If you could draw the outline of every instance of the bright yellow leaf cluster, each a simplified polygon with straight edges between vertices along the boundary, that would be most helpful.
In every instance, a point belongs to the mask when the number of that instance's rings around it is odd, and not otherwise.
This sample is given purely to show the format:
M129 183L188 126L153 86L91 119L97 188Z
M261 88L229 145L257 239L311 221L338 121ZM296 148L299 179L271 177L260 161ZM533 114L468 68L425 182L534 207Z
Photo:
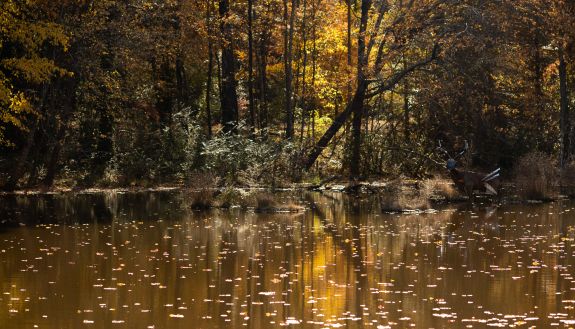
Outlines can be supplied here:
M26 127L25 121L28 114L37 114L32 105L30 97L16 87L18 85L37 86L55 77L60 77L71 73L61 68L51 59L43 57L41 51L45 43L67 50L69 38L61 26L52 22L37 21L31 18L35 8L26 2L11 0L5 0L0 3L0 52L8 54L8 56L0 59L0 145L12 145L5 137L5 129L9 124L25 131Z

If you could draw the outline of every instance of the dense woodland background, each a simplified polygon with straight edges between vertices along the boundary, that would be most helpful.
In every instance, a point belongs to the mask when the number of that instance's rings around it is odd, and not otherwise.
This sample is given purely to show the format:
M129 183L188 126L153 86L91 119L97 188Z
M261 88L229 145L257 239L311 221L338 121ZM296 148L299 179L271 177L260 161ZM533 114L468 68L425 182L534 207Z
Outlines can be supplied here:
M351 178L410 176L421 177L440 169L429 157L440 160L436 147L440 139L448 149L458 150L467 139L472 147L465 165L478 168L513 167L519 157L534 150L550 155L560 167L568 165L575 150L575 124L572 113L575 66L575 0L120 0L3 0L0 6L0 187L6 190L41 186L143 186L186 183L209 174L232 184L278 184L338 175Z

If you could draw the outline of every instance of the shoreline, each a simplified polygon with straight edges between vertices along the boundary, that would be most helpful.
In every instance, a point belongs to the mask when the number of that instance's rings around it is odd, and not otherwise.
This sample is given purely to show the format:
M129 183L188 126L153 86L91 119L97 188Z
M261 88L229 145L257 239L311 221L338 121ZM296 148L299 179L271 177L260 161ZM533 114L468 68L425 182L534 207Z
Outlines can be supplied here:
M162 185L151 187L141 187L137 186L127 187L96 187L82 188L56 187L48 189L43 188L25 189L20 189L12 191L0 191L0 197L11 196L74 195L81 195L107 193L143 193L166 192L186 192L211 191L217 194L229 189L253 192L267 192L272 195L279 192L290 192L304 191L321 193L326 192L342 193L359 196L365 196L383 194L389 195L404 196L415 193L420 193L427 183L432 180L412 179L406 179L393 188L394 180L354 181L335 181L323 184L303 183L296 183L289 186L274 187L270 186L238 186L196 187L181 185ZM574 195L566 195L559 193L552 197L537 199L530 199L522 198L516 194L512 194L506 192L515 190L514 184L509 182L503 182L500 195L490 196L483 194L475 194L473 199L497 199L497 203L504 204L512 204L523 203L530 204L551 202L569 199L575 199ZM469 198L458 192L448 196L442 195L435 188L424 197L431 205L444 204L455 204L469 202ZM448 186L453 185L447 180L442 178L439 183ZM414 211L408 208L400 210Z

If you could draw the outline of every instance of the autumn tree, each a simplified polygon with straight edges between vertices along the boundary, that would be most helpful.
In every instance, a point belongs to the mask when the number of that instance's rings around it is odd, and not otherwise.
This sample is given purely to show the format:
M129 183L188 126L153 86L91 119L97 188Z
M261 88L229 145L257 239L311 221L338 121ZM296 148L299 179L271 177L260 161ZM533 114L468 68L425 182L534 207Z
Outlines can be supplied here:
M442 9L443 1L436 1L406 2L400 1L392 3L366 0L362 0L361 5L361 12L357 37L357 80L354 95L344 111L335 118L334 122L311 151L305 163L306 168L310 168L322 151L349 117L353 114L353 136L350 175L355 178L360 175L360 165L361 131L365 101L378 94L392 89L409 73L430 63L436 58L439 50L438 41L438 32L432 29L442 27L439 23L443 14ZM414 62L399 70L394 70L392 64L397 58L398 50L409 47L411 42L424 36L429 48L420 60Z
M68 71L58 66L44 51L46 45L64 50L68 49L68 36L62 27L54 22L42 20L45 13L38 7L17 1L7 0L0 3L0 145L14 145L5 135L7 124L22 130L29 130L34 123L29 121L42 114L42 98L40 86L54 77L61 77L67 75Z

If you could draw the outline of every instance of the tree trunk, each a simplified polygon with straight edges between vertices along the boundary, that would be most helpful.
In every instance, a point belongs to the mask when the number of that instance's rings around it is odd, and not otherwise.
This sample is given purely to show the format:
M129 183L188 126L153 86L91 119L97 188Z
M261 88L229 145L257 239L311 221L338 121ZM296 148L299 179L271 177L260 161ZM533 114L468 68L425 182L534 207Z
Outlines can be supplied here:
M288 0L284 0L284 23L285 27L284 34L284 59L285 81L285 102L286 124L286 139L291 140L294 134L294 117L292 105L292 82L293 78L292 65L293 43L293 34L294 30L293 26L295 18L296 0L291 0L291 16L288 15Z
M316 71L317 51L317 47L316 24L316 0L312 0L312 37L313 41L312 50L312 70L311 87L314 92L315 90ZM312 140L315 144L315 107L311 112Z
M233 49L233 43L232 26L229 20L229 0L219 0L219 10L221 22L220 25L222 36L222 56L221 60L222 72L222 91L220 96L221 100L221 116L224 133L236 132L238 118L238 107L237 84L235 76L235 64L236 60Z
M409 104L409 87L408 80L404 78L403 91L403 114L404 132L404 136L405 142L409 141L410 137L410 126L409 122L410 118L410 112L409 114L410 109ZM407 64L405 59L404 57L403 63L403 67L406 68Z
M364 80L357 88L351 102L347 104L346 109L338 114L331 125L313 148L305 163L305 167L308 171L313 165L321 153L328 145L331 140L339 130L345 123L351 114L355 112L358 108L362 110L368 84Z
M365 92L367 89L367 82L363 81L359 81L357 90L352 103L353 122L352 125L352 154L350 168L350 179L359 179L361 172L361 127L364 108Z
M218 81L217 85L218 89L218 94L220 95L220 99L221 101L221 96L223 93L223 83L221 57L218 52L217 53L214 49L212 53L215 55L216 66L217 72L217 77Z
M41 118L39 117L35 117L26 139L26 143L14 162L14 165L9 172L7 182L2 188L5 190L10 191L15 190L18 186L18 182L26 172L27 161L31 150L35 140ZM47 100L51 88L46 84L42 85L40 103L38 107L41 113Z
M265 138L268 132L267 130L269 122L268 114L267 93L267 32L263 31L260 39L259 52L259 78L260 106L259 110L260 124L260 129L262 137Z
M306 0L303 0L303 8L302 31L303 52L302 75L302 92L300 100L300 107L302 110L300 136L300 144L304 145L303 144L303 138L305 127L305 121L307 120L306 101L306 77L307 55L307 33L306 28L307 10L307 5Z
M158 113L160 122L163 127L172 125L174 93L174 84L173 84L175 72L171 66L168 59L165 58L161 60L160 65L153 65L156 71L153 75L156 77L154 85L157 97L155 106Z
M569 105L569 97L567 83L568 80L566 63L565 61L563 48L559 48L559 68L560 90L560 117L561 139L561 147L560 164L562 168L567 164L570 159L571 142L570 138L571 132L571 127Z
M187 106L189 106L189 97L188 93L189 89L188 82L185 69L183 56L179 53L176 58L176 76L177 98L176 107L178 112ZM197 109L193 113L195 116L197 113Z
M352 56L352 52L351 47L352 49L351 32L351 0L347 0L347 66L348 64L347 71L347 80L348 78L347 85L347 101L349 102L351 98L352 89L351 78Z
M62 122L56 136L55 144L53 148L51 153L50 158L46 166L47 170L46 175L42 181L42 185L48 188L52 186L55 178L58 171L58 164L60 157L61 151L64 141L67 130L67 122Z
M250 123L250 127L252 134L255 134L255 129L256 123L254 105L253 77L253 0L248 0L248 85L249 105Z
M354 98L352 132L352 154L350 168L350 175L352 179L357 179L360 177L361 165L361 134L362 118L364 110L363 105L365 97L365 92L368 86L365 73L368 63L368 59L366 55L366 38L365 38L367 27L369 12L371 5L371 0L362 0L360 26L358 37L358 53L357 74L358 94L356 91L356 95Z
M7 182L3 187L4 190L11 191L15 190L18 186L18 182L26 172L27 163L28 157L32 148L37 131L40 118L36 117L33 124L28 133L25 145L20 152L20 153L14 162L14 166L10 172Z
M45 187L52 187L55 178L59 171L59 167L58 166L60 159L62 148L65 142L65 138L68 130L69 120L72 115L75 111L77 107L76 94L77 85L76 80L71 79L60 85L61 90L53 95L64 102L59 123L59 125L54 144L49 160L46 166L46 175L42 181L42 185ZM66 94L69 97L62 97Z
M208 65L207 72L206 95L206 120L208 136L211 140L212 134L212 124L211 101L211 97L213 74L213 60L212 33L211 23L212 7L212 0L207 0L207 6L206 23L208 34Z

